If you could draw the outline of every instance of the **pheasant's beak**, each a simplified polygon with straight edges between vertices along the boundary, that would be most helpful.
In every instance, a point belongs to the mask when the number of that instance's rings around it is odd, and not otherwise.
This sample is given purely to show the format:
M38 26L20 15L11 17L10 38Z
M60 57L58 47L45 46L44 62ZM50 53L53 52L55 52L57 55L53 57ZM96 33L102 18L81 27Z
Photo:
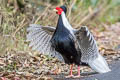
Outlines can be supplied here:
M59 10L53 9L53 11L57 12Z

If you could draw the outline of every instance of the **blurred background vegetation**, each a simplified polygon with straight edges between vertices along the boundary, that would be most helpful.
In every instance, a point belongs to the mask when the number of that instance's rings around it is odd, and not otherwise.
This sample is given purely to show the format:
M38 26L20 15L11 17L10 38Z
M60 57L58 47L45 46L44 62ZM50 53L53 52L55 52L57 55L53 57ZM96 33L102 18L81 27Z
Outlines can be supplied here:
M25 51L23 52L31 51L31 48L30 50L26 41L26 33L27 35L26 29L30 23L34 23L38 24L47 25L56 26L58 15L55 15L57 14L53 12L53 9L57 6L66 5L68 9L67 16L70 22L73 27L78 28L83 25L87 25L88 27L92 29L97 28L99 32L104 31L105 29L105 25L109 25L114 24L117 22L120 22L120 0L0 0L0 55L4 53L7 53L13 51Z

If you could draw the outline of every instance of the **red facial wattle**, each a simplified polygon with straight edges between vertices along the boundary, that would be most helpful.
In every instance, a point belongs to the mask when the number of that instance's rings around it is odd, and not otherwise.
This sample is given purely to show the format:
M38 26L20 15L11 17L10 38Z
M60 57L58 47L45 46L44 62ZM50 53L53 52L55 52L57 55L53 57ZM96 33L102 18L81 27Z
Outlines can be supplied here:
M59 7L56 7L57 12L58 16L59 14L60 16L63 11L63 9Z

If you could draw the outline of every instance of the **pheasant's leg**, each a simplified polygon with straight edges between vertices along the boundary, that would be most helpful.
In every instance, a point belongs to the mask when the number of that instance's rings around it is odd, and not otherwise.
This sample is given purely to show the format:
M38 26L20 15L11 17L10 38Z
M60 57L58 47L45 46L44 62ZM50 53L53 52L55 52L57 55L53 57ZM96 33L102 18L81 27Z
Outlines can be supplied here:
M72 71L73 67L73 63L71 66L70 64L70 74L67 76L65 77L68 78L73 77Z
M80 78L80 66L78 66L78 75L76 76L73 77L75 78Z

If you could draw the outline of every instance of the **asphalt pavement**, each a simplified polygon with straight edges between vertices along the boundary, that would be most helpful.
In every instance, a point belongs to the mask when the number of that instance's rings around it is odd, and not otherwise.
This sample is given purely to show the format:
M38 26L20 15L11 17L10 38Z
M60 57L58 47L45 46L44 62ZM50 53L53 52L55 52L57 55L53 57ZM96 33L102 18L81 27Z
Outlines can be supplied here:
M89 77L82 79L77 79L80 80L120 80L120 61L114 61L111 65L110 63L110 67L112 71L111 71L107 73L100 74L96 74L91 77Z

